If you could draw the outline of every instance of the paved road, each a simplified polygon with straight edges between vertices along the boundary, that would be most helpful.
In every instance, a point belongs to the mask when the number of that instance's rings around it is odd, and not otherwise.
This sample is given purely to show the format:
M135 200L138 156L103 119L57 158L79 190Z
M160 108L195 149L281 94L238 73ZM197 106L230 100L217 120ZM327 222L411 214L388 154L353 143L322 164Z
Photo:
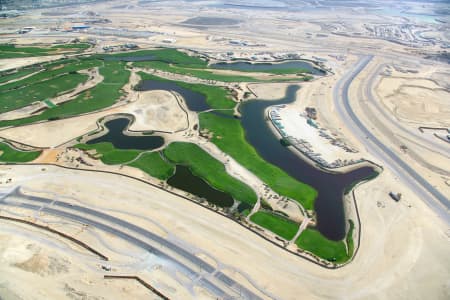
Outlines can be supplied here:
M229 299L236 298L236 295L243 299L262 299L231 278L204 261L180 247L160 237L145 229L110 215L85 207L77 205L42 197L26 195L16 189L6 197L0 197L0 204L7 206L20 207L31 210L38 211L83 223L94 227L114 235L132 244L153 254L159 258L174 263L178 266L180 271L214 294L223 299ZM202 268L200 269L208 274L198 273L190 267L173 257L156 248L155 246L136 236L142 236L161 246L171 252L181 257L190 264ZM226 287L233 291L234 298L212 281L216 281L221 285ZM97 220L101 220L119 227L124 230L120 230Z
M363 56L356 64L354 69L345 74L336 85L333 92L334 101L338 112L347 125L354 133L359 140L366 146L369 151L384 162L385 166L393 170L399 177L404 182L418 195L441 217L450 225L450 216L449 212L450 206L450 200L440 192L414 170L397 155L377 138L371 132L360 120L352 108L349 101L349 89L350 85L354 79L367 65L374 56Z

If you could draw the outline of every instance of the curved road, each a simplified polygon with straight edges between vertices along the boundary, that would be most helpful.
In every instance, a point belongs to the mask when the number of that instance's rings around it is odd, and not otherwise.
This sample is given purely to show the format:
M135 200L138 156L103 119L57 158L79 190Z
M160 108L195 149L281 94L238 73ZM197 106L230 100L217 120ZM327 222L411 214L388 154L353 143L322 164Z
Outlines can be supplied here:
M440 192L414 170L395 153L385 145L376 137L372 133L360 120L352 108L349 101L349 87L355 78L368 64L372 60L373 56L369 55L363 57L356 63L355 67L344 75L336 85L333 91L333 96L336 109L346 124L356 136L367 148L370 152L380 159L391 169L412 189L441 217L450 225L450 216L448 212L450 208L450 202L448 198ZM433 200L430 194L434 197L437 201Z

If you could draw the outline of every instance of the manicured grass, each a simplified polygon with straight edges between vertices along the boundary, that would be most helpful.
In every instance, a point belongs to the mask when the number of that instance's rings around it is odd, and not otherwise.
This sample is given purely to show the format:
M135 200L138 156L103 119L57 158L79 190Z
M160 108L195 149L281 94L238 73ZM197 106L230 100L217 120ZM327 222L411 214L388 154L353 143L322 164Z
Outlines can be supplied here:
M49 63L44 65L45 70L24 79L16 81L11 83L5 84L0 86L0 92L16 89L23 88L31 84L35 84L40 81L47 80L56 77L61 76L68 73L73 73L78 71L100 66L104 64L101 60L89 59L64 59Z
M349 230L347 234L346 240L348 251L348 256L350 259L353 255L354 251L353 230L354 232L354 223L350 218L349 221Z
M7 144L5 143L0 143L0 150L1 152L0 157L0 161L3 162L10 162L19 163L32 161L38 157L41 153L41 151L20 151L13 148Z
M269 230L281 237L287 240L291 240L297 232L299 228L299 224L292 221L271 213L259 211L252 215L251 214L250 220L256 224L260 225L260 226Z
M60 94L71 90L81 83L87 81L88 76L84 74L76 74L67 74L50 79L31 84L23 88L15 89L5 92L0 95L0 113L1 113L17 109L31 104L36 101L42 101L48 98L52 98Z
M86 43L73 43L71 44L63 44L55 45L51 47L52 49L56 48L57 49L86 49L90 47L90 44Z
M173 82L182 87L204 95L206 97L206 101L209 106L214 109L232 109L236 104L231 98L228 92L224 89L219 87L200 84L194 84L177 81L168 80L166 79L149 74L143 72L138 73L143 80L147 80L168 81Z
M87 44L72 44L56 45L49 48L41 47L24 47L18 46L11 44L0 44L0 59L28 57L41 56L51 55L58 54L58 50L62 49L66 50L65 53L70 52L78 52L89 47L89 46L86 47Z
M242 165L249 170L267 184L275 191L280 194L296 200L306 209L314 209L314 202L318 192L310 186L296 180L279 168L269 163L262 159L254 148L246 141L244 131L239 120L235 119L224 118L210 113L200 113L199 117L201 129L207 129L215 134L212 140L220 149L231 156Z
M22 124L27 124L43 120L53 120L66 117L73 116L94 111L108 107L114 104L122 95L121 89L129 80L130 71L126 70L124 62L116 61L104 62L104 66L99 67L100 74L104 77L103 81L94 87L80 94L73 100L63 103L52 109L49 109L38 115L20 119L0 121L0 127L21 125Z
M174 172L174 166L163 160L160 154L156 152L143 153L137 160L133 161L143 151L137 150L124 150L115 148L110 142L103 142L95 144L78 144L73 147L86 151L95 150L94 156L100 159L104 163L108 165L127 164L132 167L140 169L150 175L159 179L164 180L170 177Z
M46 99L42 101L50 108L53 108L57 106L53 103L53 102L48 99Z
M140 169L145 172L151 176L163 180L165 180L172 176L175 170L173 165L166 161L162 158L160 152L147 152L149 153L144 153L135 161L127 165Z
M190 168L193 174L206 180L212 187L229 194L236 200L253 205L256 203L257 199L256 193L248 186L227 173L223 164L211 156L197 145L190 143L176 142L170 144L164 151L164 155L171 161L175 163L184 165Z
M137 57L148 56L153 57L153 60L158 61L179 65L186 67L203 68L207 66L207 62L196 56L190 56L182 52L175 49L167 48L168 49L145 50L135 51L129 52L125 52L114 54L106 55L112 57Z
M296 245L301 248L315 254L320 257L329 261L340 263L347 261L351 255L347 255L346 245L345 245L344 241L335 241L329 240L323 236L320 232L314 229L306 228L301 234L297 240Z
M135 150L126 150L116 149L111 143L105 142L95 144L78 144L73 147L80 149L88 151L89 150L95 150L100 156L100 160L104 163L109 165L122 164L129 162L137 157L141 151Z
M4 83L15 79L21 78L39 70L41 68L37 67L32 67L30 68L22 69L18 71L14 72L2 72L0 76L0 83Z
M232 75L218 74L208 70L205 65L204 69L190 68L182 66L170 64L170 63L158 61L147 61L143 62L134 62L132 66L143 68L148 68L155 69L167 72L195 77L202 79L208 80L212 80L226 82L257 82L262 81L253 77L240 75Z

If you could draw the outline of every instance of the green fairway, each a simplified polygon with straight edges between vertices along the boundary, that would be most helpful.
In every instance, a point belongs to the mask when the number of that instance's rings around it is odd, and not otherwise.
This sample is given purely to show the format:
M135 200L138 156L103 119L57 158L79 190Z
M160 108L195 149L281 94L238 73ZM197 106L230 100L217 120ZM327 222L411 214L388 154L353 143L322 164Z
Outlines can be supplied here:
M64 53L75 53L85 49L90 46L87 44L70 44L56 45L49 48L41 47L35 47L27 46L29 47L22 46L18 46L11 44L0 44L0 59L29 57L43 56L59 54L60 50L64 50Z
M56 77L86 69L103 65L103 61L92 59L82 59L78 60L74 59L62 59L48 64L44 64L44 71L38 73L24 79L2 85L0 87L0 92L16 89L23 88L29 85L33 84Z
M141 57L146 56L151 57L149 60L164 62L181 66L185 67L200 68L204 68L207 66L207 62L196 56L190 56L176 49L166 48L167 49L145 50L119 53L115 54L105 55L104 58L111 57L122 58L131 57Z
M153 177L163 180L165 180L172 176L175 170L173 165L166 161L162 158L160 152L150 152L148 153L144 153L135 161L129 164L128 165L139 169L143 171Z
M31 68L22 69L18 71L12 72L2 72L0 75L0 84L3 83L7 82L11 80L19 79L30 74L39 70L41 69L38 67L29 67Z
M174 171L174 167L169 163L163 160L161 156L158 152L153 152L143 153L140 157L139 155L144 151L136 150L124 150L115 148L110 142L102 142L95 144L78 144L73 147L86 151L95 150L94 157L99 158L103 163L108 165L127 164L131 167L137 168L158 179L164 180L170 177Z
M164 155L170 160L175 163L184 165L190 168L193 174L206 180L212 187L229 194L236 200L247 203L253 206L256 203L257 199L256 193L248 186L227 173L223 164L211 156L197 145L190 143L176 142L170 144L164 151Z
M254 148L246 141L244 131L239 120L235 119L224 118L210 113L201 113L199 117L201 129L207 129L213 132L214 136L212 142L217 145L220 149L231 156L242 165L249 170L267 184L275 191L280 194L291 198L297 201L306 209L314 209L314 202L318 192L310 186L296 180L279 168L269 163L262 159Z
M73 147L80 149L88 151L89 150L95 150L99 157L102 162L109 165L122 164L130 162L134 159L139 155L141 151L135 150L126 150L116 149L111 143L105 142L95 144L78 144Z
M224 89L220 87L204 85L202 84L194 84L177 81L168 80L166 79L149 74L143 72L139 72L138 75L140 75L143 80L147 80L168 81L176 83L179 86L193 91L202 94L206 97L206 101L209 106L214 109L232 109L236 104L231 98L230 94Z
M260 225L261 227L265 228L282 237L286 239L286 240L290 240L294 237L297 232L299 228L299 224L287 219L277 215L267 212L259 211L250 216L250 220L256 224Z
M125 63L118 61L109 61L99 68L100 73L104 78L103 82L90 89L79 94L75 99L61 104L54 108L49 109L38 115L20 119L0 121L0 127L20 125L27 124L43 120L54 120L66 117L73 116L94 111L108 107L114 104L122 95L121 89L128 81L130 75L130 71L125 69Z
M1 113L13 110L29 105L34 102L38 101L42 101L48 98L52 98L58 95L73 89L79 84L86 81L89 77L84 74L67 74L33 84L31 84L23 88L15 89L5 92L0 95L0 113Z
M191 76L207 80L212 80L226 82L248 82L271 81L271 79L267 80L262 80L246 75L239 74L239 72L235 75L221 74L214 71L220 70L208 67L207 61L195 56L190 56L175 49L159 49L157 50L145 50L133 52L129 52L109 55L115 57L139 57L148 56L150 60L137 62L133 62L133 66L138 67L156 69L167 72L178 74ZM308 73L308 70L298 69L291 69L282 68L278 69L269 69L258 72L276 75L291 75L301 73ZM241 73L252 73L258 71L241 71ZM300 78L290 78L286 80L303 80Z
M17 163L28 162L32 161L38 157L41 153L41 151L23 151L17 150L13 148L7 144L2 142L0 142L0 150L1 152L0 157L0 161L3 162L10 162Z
M258 82L262 80L260 80L250 76L218 74L211 71L205 67L205 69L198 69L190 67L190 68L182 66L170 64L170 63L158 61L146 61L142 62L134 62L132 66L143 68L148 68L155 69L167 72L195 77L202 79L208 80L212 80L226 82Z
M326 238L318 231L314 229L306 228L301 234L297 240L296 245L300 248L308 251L315 254L320 257L329 261L340 263L347 261L351 256L347 254L346 246L344 241L333 241Z

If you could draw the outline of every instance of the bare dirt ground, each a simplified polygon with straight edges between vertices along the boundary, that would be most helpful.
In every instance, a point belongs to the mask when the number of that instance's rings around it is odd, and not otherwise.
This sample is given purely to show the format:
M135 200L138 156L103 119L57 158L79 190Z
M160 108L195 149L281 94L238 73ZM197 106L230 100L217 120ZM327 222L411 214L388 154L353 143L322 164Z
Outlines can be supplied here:
M377 181L361 186L357 191L358 203L364 229L358 256L353 263L339 270L327 270L283 251L231 221L192 203L130 179L118 176L63 170L47 167L43 173L41 167L15 166L12 184L20 184L31 189L49 192L53 191L77 199L80 203L110 212L119 211L137 224L142 223L142 216L162 226L169 234L191 245L201 245L202 252L207 253L228 267L244 270L247 275L265 289L283 299L297 299L299 293L310 299L336 298L377 299L384 298L411 299L411 292L418 299L427 296L436 299L445 299L448 295L448 286L444 285L449 275L447 266L450 262L446 254L450 249L448 233L444 227L415 196L406 192L402 202L396 204L385 194L397 180L387 171ZM104 283L91 279L97 271L89 270L77 270L85 264L74 262L72 256L64 256L71 263L69 269L74 278L81 275L91 280L76 281L80 290L90 295L96 295ZM29 283L18 292L26 298L39 286L44 287L51 283L54 277L45 277L32 273L20 271ZM10 274L18 272L16 263L22 266L35 254L31 253L3 264L3 269ZM107 245L121 248L120 243L104 237L106 244L93 243L102 249ZM50 290L41 288L43 295L50 295ZM8 244L5 251L19 247ZM116 189L104 189L113 182ZM69 277L56 280L74 282ZM55 178L71 179L63 183ZM160 286L170 295L172 290ZM153 281L159 282L157 277L151 277ZM9 256L2 254L2 260ZM85 182L92 183L88 187Z
M382 78L382 80L376 90L383 103L399 121L406 123L413 123L422 126L448 127L450 118L450 108L446 99L450 99L450 93L446 90L440 87L432 81L428 79L419 79L395 77Z

